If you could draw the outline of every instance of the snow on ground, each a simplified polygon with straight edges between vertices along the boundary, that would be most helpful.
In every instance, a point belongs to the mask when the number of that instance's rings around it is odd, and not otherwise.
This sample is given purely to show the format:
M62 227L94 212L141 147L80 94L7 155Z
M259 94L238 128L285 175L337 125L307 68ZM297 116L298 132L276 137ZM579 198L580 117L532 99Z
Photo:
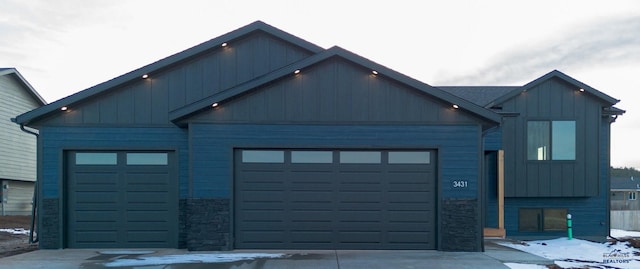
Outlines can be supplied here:
M511 263L503 263L507 266L512 269L547 269L547 267L543 265L529 264Z
M194 254L174 255L139 257L135 259L118 259L104 264L105 267L130 267L141 266L164 265L177 264L200 263L223 263L257 259L262 258L284 258L286 254L253 253L216 253L214 254Z
M599 243L578 239L569 240L565 237L549 240L530 241L519 243L500 243L501 245L524 251L530 253L553 260L559 266L563 268L640 268L640 257L633 254L639 250L628 246L626 242L610 243ZM514 267L517 268L528 268L526 267Z
M636 231L630 231L615 229L611 229L610 231L610 235L615 238L621 238L636 237L640 237L640 232Z
M22 228L11 228L9 229L0 229L0 232L4 232L12 234L19 234L28 235L30 231L31 230L26 230Z

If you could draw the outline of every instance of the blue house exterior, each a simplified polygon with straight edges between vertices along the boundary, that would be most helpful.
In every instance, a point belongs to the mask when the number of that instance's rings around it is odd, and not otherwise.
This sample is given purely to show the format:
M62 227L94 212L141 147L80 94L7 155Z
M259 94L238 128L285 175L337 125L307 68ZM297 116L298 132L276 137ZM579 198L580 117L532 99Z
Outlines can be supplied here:
M486 198L485 227L501 227L509 238L528 239L553 238L566 236L566 227L567 214L572 215L574 236L603 242L610 231L609 219L610 143L610 126L624 111L613 107L617 100L559 71L555 70L521 87L440 87L462 97L473 101L504 116L501 126L485 135ZM500 206L497 200L498 162L496 153L500 150L504 155L503 169L504 177L504 204ZM502 206L505 222L499 223L498 210Z
M39 129L39 231L41 248L175 247L196 250L267 249L433 249L449 251L481 251L485 221L494 217L487 209L492 202L487 193L487 184L495 184L486 166L491 152L504 148L506 137L505 117L501 112L449 91L427 85L339 47L321 48L259 21L15 118L15 123ZM597 208L600 197L590 189L566 199L561 192L554 199L580 204L587 201ZM519 192L507 193L514 203L504 210L510 214L527 203L536 206L545 199L518 196ZM508 232L518 222L507 217ZM606 174L601 173L600 184L607 184ZM608 151L598 155L608 163ZM576 226L576 233L591 230ZM593 235L607 235L598 228ZM608 133L608 123L601 130Z

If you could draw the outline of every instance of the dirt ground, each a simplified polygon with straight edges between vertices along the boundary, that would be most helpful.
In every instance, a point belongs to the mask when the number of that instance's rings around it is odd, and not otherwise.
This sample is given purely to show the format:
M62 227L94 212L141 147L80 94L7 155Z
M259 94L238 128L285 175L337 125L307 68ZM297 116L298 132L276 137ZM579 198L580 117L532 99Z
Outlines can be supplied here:
M5 232L0 232L0 258L19 254L31 251L38 249L37 244L29 244L29 235L13 234ZM0 229L5 229L22 228L26 230L30 229L31 220L31 216L0 216Z

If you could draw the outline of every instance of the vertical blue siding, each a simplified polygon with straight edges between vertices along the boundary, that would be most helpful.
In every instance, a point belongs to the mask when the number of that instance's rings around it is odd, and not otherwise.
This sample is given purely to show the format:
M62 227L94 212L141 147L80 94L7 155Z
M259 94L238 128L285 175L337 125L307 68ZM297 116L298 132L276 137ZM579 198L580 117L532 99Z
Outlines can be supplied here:
M42 127L40 131L42 146L42 185L44 198L59 198L62 192L63 180L64 157L63 150L177 150L180 197L185 197L188 193L188 152L187 131L179 128L92 128L70 127Z
M610 179L609 170L610 162L609 158L610 154L610 126L607 118L602 118L599 128L599 161L598 166L600 171L598 175L599 179L598 186L599 191L597 196L581 197L551 198L505 198L505 210L507 235L512 237L531 238L557 237L566 236L566 232L518 232L518 209L527 207L532 208L567 208L573 219L573 233L575 237L588 238L594 240L605 240L609 233L610 225L609 198L609 185ZM557 188L563 188L562 184L556 184L551 186Z
M293 147L320 148L438 148L439 182L442 198L477 198L480 168L479 153L481 146L480 125L400 126L304 125L275 125L197 124L193 123L189 126L191 142L193 198L228 198L232 193L233 149L237 147L260 147L289 148ZM469 188L453 189L451 180L468 180Z

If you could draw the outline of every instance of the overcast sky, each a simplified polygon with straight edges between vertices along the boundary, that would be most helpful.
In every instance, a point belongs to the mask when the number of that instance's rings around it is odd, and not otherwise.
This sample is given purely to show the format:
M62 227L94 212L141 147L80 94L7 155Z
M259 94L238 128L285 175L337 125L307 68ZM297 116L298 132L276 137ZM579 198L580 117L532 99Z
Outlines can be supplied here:
M627 111L612 127L612 165L640 167L640 146L636 139L640 137L640 114L634 105L640 97L640 1L567 1L553 0L519 1L477 0L418 1L414 0L376 1L331 0L317 1L244 1L240 0L188 1L134 0L130 1L88 0L0 0L0 67L15 67L49 103L191 47L255 21L260 20L325 48L336 45L431 85L523 85L555 69L559 70L621 101L617 106Z

